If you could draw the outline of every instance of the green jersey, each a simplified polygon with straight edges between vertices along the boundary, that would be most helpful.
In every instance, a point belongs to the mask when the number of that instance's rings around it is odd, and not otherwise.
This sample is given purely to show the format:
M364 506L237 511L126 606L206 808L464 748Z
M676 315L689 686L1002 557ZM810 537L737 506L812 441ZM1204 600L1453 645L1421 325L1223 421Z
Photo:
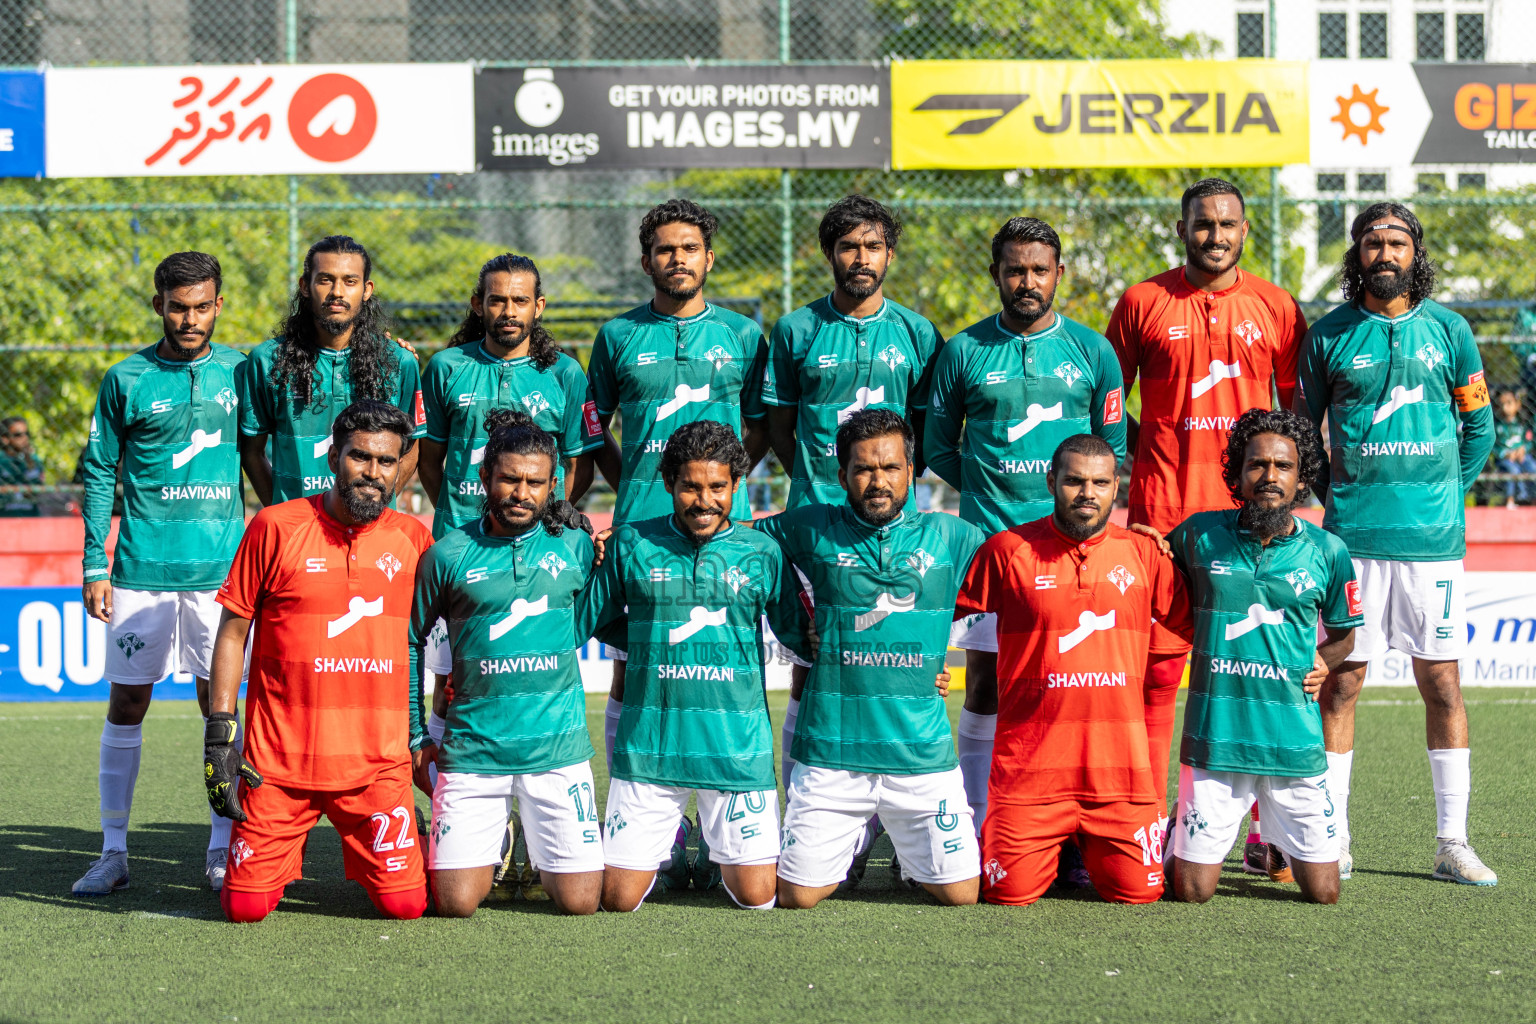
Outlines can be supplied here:
M449 705L438 764L440 771L501 775L542 772L586 761L594 754L586 725L584 692L575 650L589 637L576 631L576 600L588 581L594 550L591 539L581 530L566 529L555 538L539 524L515 538L491 535L480 518L450 532L424 554L417 568L410 631L412 681L410 726L412 750L422 746L427 708L422 699L422 651L439 617L446 621L453 658L453 700Z
M1494 458L1502 460L1515 458L1522 451L1529 455L1532 449L1533 435L1531 429L1518 419L1509 422L1495 417L1493 426L1494 434Z
M1322 481L1329 486L1323 526L1341 537L1354 557L1406 561L1460 560L1465 555L1465 495L1481 471L1493 444L1492 417L1482 363L1466 319L1429 299L1395 319L1388 319L1351 304L1340 305L1311 327L1306 340L1301 365L1301 384L1311 419L1320 425L1327 415L1330 458Z
M887 299L872 316L860 319L842 315L827 295L784 316L774 326L769 347L770 356L763 388L764 405L796 408L796 450L787 505L790 510L809 503L842 504L845 495L838 481L835 439L838 428L854 413L865 408L890 409L908 418L926 410L934 363L943 342L938 330L927 319Z
M351 349L318 349L310 403L300 409L291 393L275 393L273 364L280 342L271 338L254 348L245 366L247 400L241 412L240 429L245 436L270 436L273 485L272 504L324 492L334 480L328 465L332 425L337 415L354 401L350 371ZM386 371L390 401L409 416L419 438L424 431L425 416L422 404L420 372L414 355L388 341L383 348L391 365Z
M946 513L906 513L879 529L862 520L846 502L840 505L812 504L757 522L759 530L778 541L810 591L821 648L804 686L791 754L797 762L848 771L906 775L946 771L958 766L945 702L935 688L935 676L943 670L958 592L974 555L986 538L979 528Z
M793 576L777 542L755 530L732 523L701 545L685 534L670 515L624 524L608 539L605 557L584 594L577 634L592 633L627 614L627 662L623 707L613 748L611 774L618 778L661 785L742 792L776 787L772 737L765 696L761 621L765 614L779 641L804 654L804 617Z
M557 437L562 459L556 466L554 496L564 497L564 459L571 459L602 446L602 433L589 393L586 377L578 361L561 352L553 365L540 370L528 357L501 359L489 354L482 342L446 348L432 357L423 376L422 393L425 415L425 437L446 446L441 489L436 497L433 533L436 538L475 519L481 514L485 491L478 476L488 435L484 428L485 413L498 407L526 412L537 426Z
M1293 532L1261 545L1239 524L1237 509L1195 513L1167 536L1173 559L1188 580L1195 617L1195 636L1181 754L1182 763L1206 770L1293 777L1314 777L1327 771L1319 706L1303 692L1303 680L1314 664L1319 624L1345 630L1362 625L1359 592L1348 550L1337 537L1297 517Z
M712 304L696 316L681 318L655 313L648 302L609 321L597 333L589 365L589 378L597 412L604 417L618 411L621 419L622 472L613 515L614 524L643 520L671 512L672 504L659 473L660 456L668 439L677 428L696 420L719 420L741 435L743 418L760 419L767 347L757 322ZM744 479L733 500L732 519L751 519Z
M1051 326L1033 335L1016 335L1002 326L1000 314L976 323L945 343L937 361L925 429L924 450L929 468L961 493L960 516L991 535L1050 514L1054 506L1045 482L1054 450L1066 437L1091 432L1108 442L1120 460L1126 451L1121 367L1105 337L1057 313Z
M109 368L99 392L83 462L84 582L109 578L105 544L109 532L120 463L125 499L110 578L114 586L147 591L215 590L222 584L245 529L238 441L239 410L246 403L241 366L246 357L235 350L213 342L209 353L191 362L162 360L156 353L157 342Z

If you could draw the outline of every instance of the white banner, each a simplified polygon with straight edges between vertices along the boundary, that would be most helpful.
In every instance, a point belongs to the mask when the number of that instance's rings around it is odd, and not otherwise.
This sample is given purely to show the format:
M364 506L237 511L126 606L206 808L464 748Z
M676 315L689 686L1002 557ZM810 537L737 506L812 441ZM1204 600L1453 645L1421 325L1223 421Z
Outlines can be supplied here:
M1349 61L1318 60L1309 64L1310 143L1311 165L1316 168L1405 166L1412 163L1431 120L1431 108L1410 62L1373 60Z
M1466 574L1469 643L1460 665L1462 686L1536 686L1536 572L1472 572ZM1395 650L1370 664L1366 684L1415 685L1409 656Z
M49 69L47 73L47 175L51 177L99 177L343 173L462 173L474 171L473 68L466 64L265 65Z

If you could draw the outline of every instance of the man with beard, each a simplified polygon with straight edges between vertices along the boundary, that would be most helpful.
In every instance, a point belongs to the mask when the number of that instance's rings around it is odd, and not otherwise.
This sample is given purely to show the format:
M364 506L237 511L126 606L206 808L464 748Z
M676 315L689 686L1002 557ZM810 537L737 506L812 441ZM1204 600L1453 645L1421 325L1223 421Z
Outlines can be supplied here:
M1063 441L1054 452L1046 482L1055 502L1052 515L993 536L979 550L957 600L957 613L996 613L999 645L996 751L991 768L988 812L982 827L983 899L1017 906L1037 901L1057 876L1060 847L1075 838L1094 887L1106 901L1148 903L1162 895L1162 805L1157 802L1144 719L1141 678L1153 618L1186 637L1191 633L1190 612L1183 579L1155 540L1108 523L1118 485L1118 455L1104 439L1080 433Z
M1198 181L1184 192L1176 230L1186 249L1186 263L1128 288L1118 303L1105 333L1116 350L1128 390L1140 377L1140 417L1128 419L1128 435L1133 454L1128 523L1147 525L1164 535L1195 512L1234 507L1220 467L1226 438L1238 416L1250 408L1271 409L1271 388L1278 390L1281 408L1289 408L1295 387L1297 357L1307 323L1295 299L1281 288L1238 268L1248 231L1243 194L1235 184L1215 178ZM1166 800L1167 769L1178 692L1190 646L1159 627L1154 628L1151 657L1145 674L1148 729L1159 798ZM1256 808L1243 858L1245 872L1264 874L1269 854L1261 839ZM1289 880L1276 861L1277 880Z
M1104 439L1118 460L1126 452L1121 369L1106 338L1053 310L1052 305L1065 270L1058 233L1037 218L1011 218L993 238L991 272L1002 310L950 339L938 357L925 432L925 449L930 468L961 493L960 516L990 535L1048 514L1053 501L1046 481L1052 451L1067 437L1089 432ZM966 696L959 726L959 756L977 829L983 827L987 805L986 789L997 713L997 628L995 615L987 614L957 626L954 644L966 650Z
M585 591L575 636L583 637L607 625L621 624L630 666L614 747L606 813L604 909L636 910L654 885L691 796L696 795L702 841L698 859L719 865L720 878L732 900L747 909L770 909L775 903L778 848L778 799L765 690L761 623L765 615L777 638L808 659L806 623L794 577L779 545L764 534L732 522L730 506L750 462L732 427L711 419L684 425L668 438L659 469L674 507L671 514L621 525L607 542L604 558ZM696 877L713 874L696 862Z
M235 821L221 906L231 922L260 921L277 906L288 883L301 877L305 840L323 813L341 835L346 876L361 883L382 915L400 919L419 918L428 903L423 858L413 810L407 635L418 559L432 544L430 532L415 519L387 508L396 492L416 426L407 415L389 403L363 400L344 409L334 423L328 463L335 480L327 492L265 508L250 523L217 600L225 607L215 645L203 775L212 809ZM244 756L232 745L241 660L254 623Z
M1329 793L1321 717L1314 696L1329 670L1347 658L1360 622L1360 591L1346 547L1337 537L1293 515L1309 496L1308 485L1324 464L1321 439L1309 420L1288 410L1253 410L1243 413L1230 433L1223 475L1239 509L1198 512L1169 534L1172 557L1188 582L1196 625L1188 701L1185 713L1177 810L1172 830L1173 890L1180 901L1205 902L1215 894L1223 863L1252 804L1257 800L1270 844L1282 851L1305 899L1332 905L1338 898L1336 807Z
M866 853L873 836L864 823L876 813L891 838L903 876L949 906L975 903L978 890L978 848L943 697L934 690L935 675L942 674L958 588L985 537L977 527L942 512L920 513L907 508L915 443L912 429L896 411L867 408L852 415L837 429L835 446L845 501L805 505L757 523L760 531L776 539L812 595L820 652L806 680L792 751L796 767L785 779L788 800L778 870L780 905L808 909L833 892Z
M182 252L168 256L156 267L153 307L162 320L163 339L112 366L101 385L84 460L84 518L83 603L89 615L109 625L105 674L111 689L100 748L99 783L103 854L73 886L75 895L103 895L128 886L127 828L141 756L142 724L156 683L179 669L194 675L201 712L208 714L208 680L219 613L214 598L245 528L237 442L239 407L244 400L240 352L212 342L222 304L220 263L208 253ZM229 838L229 822L213 814L205 871L214 891L222 886ZM105 549L120 470L124 493L120 530L110 573Z
M245 366L248 400L241 411L241 464L263 506L325 492L333 482L327 466L332 422L340 411L355 401L366 399L393 403L410 417L420 436L425 424L419 369L415 356L388 338L386 317L375 296L368 250L348 235L325 236L309 248L290 311L273 338L255 347ZM402 468L401 485L409 482L418 456L412 447Z
M410 727L417 783L434 798L430 875L439 914L470 917L492 886L515 797L531 863L539 865L544 892L565 913L590 914L598 910L604 863L590 761L592 754L576 650L588 637L576 632L576 600L588 580L595 548L582 530L566 528L552 506L560 448L555 436L527 423L498 428L487 440L479 474L485 493L482 518L449 532L424 556L418 568L411 624L412 681ZM454 701L445 708L445 728L439 736L428 735L420 664L428 638L441 616L453 654ZM435 787L425 776L433 763L438 767Z
M1426 705L1426 728L1437 815L1435 878L1491 887L1497 880L1468 844L1467 817L1471 781L1468 727L1457 668L1467 637L1464 573L1465 534L1464 499L1492 448L1493 430L1489 394L1477 347L1466 319L1429 299L1435 276L1418 219L1400 203L1377 203L1354 220L1341 274L1346 301L1313 326L1305 347L1301 372L1306 410L1317 424L1327 417L1332 461L1324 464L1316 486L1327 499L1324 526L1346 542L1361 586L1365 615L1352 654L1325 683L1320 697L1332 792L1341 813L1341 877L1351 874L1347 806L1354 740L1354 708L1370 661L1394 648L1412 657L1415 680Z

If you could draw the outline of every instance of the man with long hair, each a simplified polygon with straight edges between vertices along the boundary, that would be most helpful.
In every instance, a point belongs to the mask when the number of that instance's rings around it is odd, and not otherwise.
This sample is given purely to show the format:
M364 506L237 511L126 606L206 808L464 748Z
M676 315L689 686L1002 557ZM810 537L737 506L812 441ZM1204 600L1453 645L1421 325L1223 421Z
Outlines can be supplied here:
M1305 408L1315 423L1328 422L1332 462L1324 463L1315 486L1326 499L1325 527L1339 536L1349 549L1361 587L1364 617L1350 658L1328 677L1320 697L1331 789L1340 811L1340 877L1352 874L1347 811L1354 743L1354 708L1370 662L1394 648L1411 657L1415 680L1425 702L1428 752L1436 804L1438 846L1432 876L1464 884L1492 886L1497 880L1468 844L1467 817L1471 785L1468 721L1460 690L1458 662L1467 640L1465 580L1465 498L1493 447L1493 428L1489 394L1477 345L1466 319L1430 299L1436 276L1419 219L1401 203L1381 202L1364 209L1353 222L1341 273L1345 301L1312 327L1300 366Z
M241 412L240 463L264 506L327 491L333 480L327 464L332 422L342 409L361 399L389 402L407 413L419 434L425 426L419 368L413 354L389 338L387 317L375 295L371 256L359 242L346 235L330 235L315 242L306 253L301 277L286 316L270 339L257 346L244 366L248 399ZM402 467L401 486L414 474L417 455L413 446Z

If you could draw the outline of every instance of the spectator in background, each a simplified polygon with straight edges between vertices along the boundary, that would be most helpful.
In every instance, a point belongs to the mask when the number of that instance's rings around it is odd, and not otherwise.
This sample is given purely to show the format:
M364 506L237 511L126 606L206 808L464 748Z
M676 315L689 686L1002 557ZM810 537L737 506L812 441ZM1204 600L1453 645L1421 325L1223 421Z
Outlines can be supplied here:
M1506 386L1498 389L1495 402L1494 436L1495 440L1493 454L1496 470L1503 474L1536 473L1536 459L1532 456L1533 430L1523 413L1521 395L1512 387ZM1504 483L1505 503L1506 507L1532 503L1536 482L1511 480Z
M44 468L33 449L26 419L19 416L11 416L0 422L0 486L41 486L44 482ZM23 491L5 493L0 499L0 514L8 516L35 516L41 514L33 495Z

